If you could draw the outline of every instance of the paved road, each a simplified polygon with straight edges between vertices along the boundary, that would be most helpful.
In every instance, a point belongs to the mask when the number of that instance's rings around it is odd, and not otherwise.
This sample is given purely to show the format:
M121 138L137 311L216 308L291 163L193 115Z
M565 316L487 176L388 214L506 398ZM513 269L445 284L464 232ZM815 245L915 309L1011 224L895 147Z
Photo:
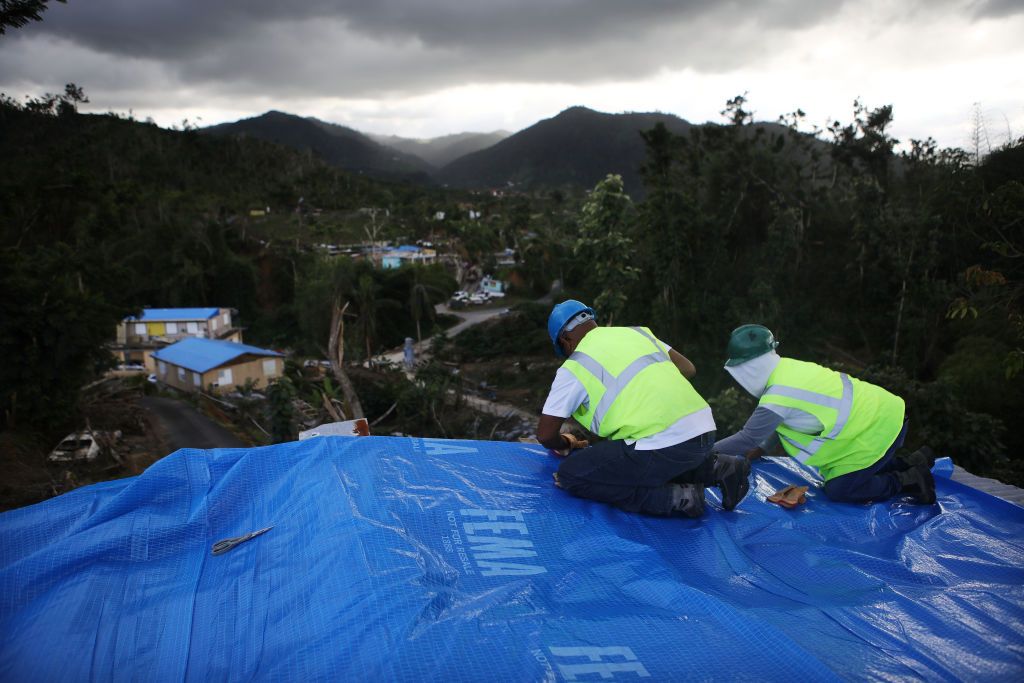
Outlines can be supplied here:
M507 309L502 306L484 309L461 309L457 311L450 310L444 303L435 305L435 310L440 314L450 314L459 317L461 321L444 332L450 338L475 325L500 315ZM425 360L429 355L431 337L427 337L420 343L414 343L415 355L417 361ZM393 363L402 364L404 357L404 349L400 348L376 357L385 359Z
M203 449L226 447L246 447L244 443L229 431L200 413L189 404L172 399L160 397L143 397L140 402L142 406L151 412L158 422L162 437L171 452L185 447Z

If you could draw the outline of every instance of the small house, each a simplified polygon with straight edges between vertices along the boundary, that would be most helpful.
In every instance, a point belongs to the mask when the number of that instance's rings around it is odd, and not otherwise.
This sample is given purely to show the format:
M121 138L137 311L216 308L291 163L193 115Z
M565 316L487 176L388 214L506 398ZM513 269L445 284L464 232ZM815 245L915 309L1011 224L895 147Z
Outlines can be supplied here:
M436 250L413 245L402 245L394 249L384 252L381 257L381 267L385 269L390 269L397 268L406 263L428 265L436 262Z
M242 343L242 329L236 325L233 318L236 312L229 308L204 307L200 308L144 308L140 316L128 316L118 326L112 350L121 362L145 364L150 370L154 369L150 359L152 352L156 349L189 337L216 339Z
M492 297L504 297L506 293L507 285L504 281L498 280L488 275L483 277L480 282L480 291L486 293Z
M269 383L283 375L283 353L234 342L193 337L184 339L154 352L152 357L156 364L156 375L158 380L182 391L198 391L204 388L220 392L229 391L250 381L254 388L265 388Z

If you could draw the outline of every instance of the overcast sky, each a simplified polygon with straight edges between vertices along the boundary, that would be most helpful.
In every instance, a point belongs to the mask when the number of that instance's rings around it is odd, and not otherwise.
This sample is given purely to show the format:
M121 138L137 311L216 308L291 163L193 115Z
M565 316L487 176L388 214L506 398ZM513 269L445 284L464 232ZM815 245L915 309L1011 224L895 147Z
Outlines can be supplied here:
M802 108L809 123L823 127L832 120L850 121L857 96L870 106L894 105L894 134L902 139L934 137L944 146L970 146L976 102L992 146L1024 134L1024 0L305 0L297 4L271 0L69 0L66 5L52 3L42 21L0 36L0 90L15 97L61 90L68 81L82 86L92 101L84 110L127 112L168 126L189 120L202 126L252 116L273 109L321 118L367 132L429 137L463 131L519 130L575 104L609 112L658 110L695 122L717 121L726 100L745 91L759 121Z

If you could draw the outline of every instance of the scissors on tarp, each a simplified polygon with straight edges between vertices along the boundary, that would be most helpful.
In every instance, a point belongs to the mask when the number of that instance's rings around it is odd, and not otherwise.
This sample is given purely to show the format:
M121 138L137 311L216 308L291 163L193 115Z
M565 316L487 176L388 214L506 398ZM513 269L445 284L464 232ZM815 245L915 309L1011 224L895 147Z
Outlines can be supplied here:
M250 532L240 536L226 539L216 542L212 547L212 555L217 555L225 553L232 549L238 545L245 542L270 530L273 526Z

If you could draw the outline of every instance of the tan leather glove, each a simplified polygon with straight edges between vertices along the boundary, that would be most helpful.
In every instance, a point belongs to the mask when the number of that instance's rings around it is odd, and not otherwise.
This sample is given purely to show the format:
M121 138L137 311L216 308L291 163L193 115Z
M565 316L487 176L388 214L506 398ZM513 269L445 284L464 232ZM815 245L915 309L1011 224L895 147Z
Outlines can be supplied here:
M798 505L806 503L806 494L809 489L809 486L800 486L790 485L765 498L769 502L775 503L783 507L791 509L797 507Z
M564 457L569 455L572 450L585 448L589 446L589 442L586 440L577 438L576 436L570 433L562 433L561 436L565 439L567 446L562 449L558 449L554 451L557 455Z

